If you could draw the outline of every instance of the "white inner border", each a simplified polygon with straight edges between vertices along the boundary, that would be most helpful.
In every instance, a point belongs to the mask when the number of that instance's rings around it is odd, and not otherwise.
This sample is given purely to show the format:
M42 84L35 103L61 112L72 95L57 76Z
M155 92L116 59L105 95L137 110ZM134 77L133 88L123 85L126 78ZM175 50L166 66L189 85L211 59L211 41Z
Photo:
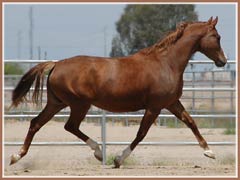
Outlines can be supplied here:
M236 150L235 148L236 156L236 161L235 168L236 166L235 176L5 176L4 173L4 165L5 167L4 158L4 143L2 143L2 177L5 178L105 178L123 178L121 177L128 178L153 178L151 177L160 178L200 178L234 178L238 177L238 68L237 70L238 64L238 9L238 3L236 2L208 2L210 3L204 2L98 2L81 2L75 3L68 2L70 3L64 2L20 2L19 3L13 2L3 2L2 5L2 40L3 38L2 45L2 84L3 82L2 86L3 88L4 87L4 57L4 44L5 40L4 31L4 16L5 14L4 9L5 5L38 5L36 4L44 5L44 4L48 5L52 4L53 5L71 5L75 4L82 5L96 5L125 4L180 4L202 4L200 5L207 4L205 5L212 4L220 4L218 5L230 4L235 5L236 33L235 38L236 36L236 44L235 42L236 50L235 58L236 64L236 90L235 94L236 112L236 120L235 118L236 124L236 142L235 140L236 146ZM3 89L2 96L2 142L4 142L4 106L4 88Z

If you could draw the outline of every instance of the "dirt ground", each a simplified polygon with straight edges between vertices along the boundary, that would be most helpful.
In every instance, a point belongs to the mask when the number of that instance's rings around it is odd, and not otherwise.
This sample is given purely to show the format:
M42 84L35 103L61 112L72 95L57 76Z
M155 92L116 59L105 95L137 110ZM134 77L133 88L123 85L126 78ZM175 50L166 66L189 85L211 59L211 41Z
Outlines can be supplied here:
M211 145L210 147L216 154L216 160L210 159L203 155L203 151L198 145L190 146L151 146L139 145L132 153L123 166L119 169L112 169L113 165L103 165L94 158L93 153L88 146L31 146L27 155L16 164L9 166L10 158L11 154L18 152L20 146L4 146L4 175L7 176L93 176L108 176L112 177L121 176L202 176L236 176L236 155L235 157L236 148L234 145L228 146L217 146ZM155 126L153 124L144 141L172 141L196 141L190 129L184 128L177 129ZM79 141L76 137L64 130L64 122L59 122L51 121L41 129L36 135L34 139L35 142L48 141L58 141L62 142ZM106 128L107 132L107 141L132 141L137 133L138 126L134 125L127 127L109 124ZM23 141L29 126L29 122L6 121L4 125L4 141ZM200 129L200 131L207 141L235 141L235 135L223 135L224 129ZM81 129L88 135L97 141L101 141L101 127L96 125L83 122ZM107 162L110 163L110 160L116 155L120 155L122 151L127 146L115 145L107 145Z

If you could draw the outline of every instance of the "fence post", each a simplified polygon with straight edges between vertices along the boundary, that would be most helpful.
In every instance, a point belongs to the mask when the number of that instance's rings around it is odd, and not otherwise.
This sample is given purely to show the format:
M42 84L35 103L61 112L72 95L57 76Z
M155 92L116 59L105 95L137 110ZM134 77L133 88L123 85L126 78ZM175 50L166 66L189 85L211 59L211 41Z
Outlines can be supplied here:
M235 113L234 106L234 93L235 92L231 91L231 113ZM230 71L231 75L230 73L231 77L231 87L232 89L235 85L235 79L234 72L232 71Z
M161 121L160 117L156 118L158 119L158 126L161 126Z
M211 113L213 114L215 111L215 93L213 90L211 93ZM213 69L212 74L212 78L211 82L212 80L211 85L213 89L215 86L215 73ZM211 120L211 125L213 129L215 122L214 124L215 120L213 117Z
M196 101L195 91L192 91L193 98L192 99L192 113L195 114L196 110L195 99ZM192 70L193 75L192 73L193 76L192 86L194 89L196 81L195 73L192 68Z
M103 109L102 114L101 128L102 144L102 159L103 157L102 164L105 165L106 163L106 113Z
M235 113L234 104L234 95L233 91L231 91L231 95L230 100L231 101L230 108L231 108L230 113ZM234 71L232 71L230 70L231 83L230 87L231 86L232 89L235 85L235 80ZM231 118L230 122L230 126L232 129L233 125L234 118Z

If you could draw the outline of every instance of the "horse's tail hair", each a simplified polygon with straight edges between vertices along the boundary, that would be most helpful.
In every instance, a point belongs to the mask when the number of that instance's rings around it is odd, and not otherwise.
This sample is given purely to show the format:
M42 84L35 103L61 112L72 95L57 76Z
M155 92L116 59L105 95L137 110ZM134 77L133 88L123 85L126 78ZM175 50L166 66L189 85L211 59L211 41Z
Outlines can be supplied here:
M25 73L12 93L12 104L10 107L14 106L17 107L21 102L26 101L26 96L27 94L34 82L35 80L35 85L34 90L32 95L32 99L33 103L38 104L40 99L42 103L42 95L43 91L44 79L45 72L54 68L55 64L55 62L49 61L48 62L44 62L37 65L32 68L26 73Z

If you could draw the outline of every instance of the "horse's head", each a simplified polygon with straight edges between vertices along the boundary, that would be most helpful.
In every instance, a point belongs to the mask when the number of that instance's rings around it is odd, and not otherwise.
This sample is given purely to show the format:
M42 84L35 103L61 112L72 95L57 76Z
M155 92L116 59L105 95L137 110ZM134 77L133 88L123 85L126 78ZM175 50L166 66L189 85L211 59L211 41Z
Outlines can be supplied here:
M209 58L213 60L218 67L222 67L226 64L227 60L221 47L220 42L221 37L220 36L217 31L215 27L218 21L218 17L215 18L217 19L212 20L212 17L211 17L206 24L207 28L207 31L205 31L204 35L201 39L200 42L199 51L204 54Z

